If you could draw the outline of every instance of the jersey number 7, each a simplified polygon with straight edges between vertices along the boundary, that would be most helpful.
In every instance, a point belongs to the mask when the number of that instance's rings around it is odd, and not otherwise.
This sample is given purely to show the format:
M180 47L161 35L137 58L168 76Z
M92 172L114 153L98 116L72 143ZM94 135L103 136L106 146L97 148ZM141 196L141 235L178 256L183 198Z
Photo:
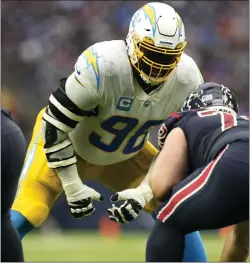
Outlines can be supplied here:
M237 126L237 115L235 114L224 112L222 112L214 110L206 110L202 111L198 111L197 113L199 117L204 117L220 115L221 117L221 127L222 131L224 131L231 128L235 126Z

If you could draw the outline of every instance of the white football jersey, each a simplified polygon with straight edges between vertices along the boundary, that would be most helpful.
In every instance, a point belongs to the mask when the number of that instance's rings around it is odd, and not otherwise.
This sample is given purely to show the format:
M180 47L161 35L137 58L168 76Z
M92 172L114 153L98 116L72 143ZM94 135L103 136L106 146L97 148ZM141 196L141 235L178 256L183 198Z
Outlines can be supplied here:
M87 112L95 110L97 116L87 117L84 118L69 135L76 153L82 158L91 164L102 165L107 165L123 161L132 157L142 148L148 139L151 128L162 123L163 121L171 112L179 110L186 97L192 91L201 83L203 83L203 79L197 66L193 59L187 55L183 53L179 63L176 68L158 90L148 96L139 85L133 76L133 71L127 53L125 42L117 40L98 43L92 46L81 54L76 63L75 68L75 72L67 79L65 91L68 96L78 107Z

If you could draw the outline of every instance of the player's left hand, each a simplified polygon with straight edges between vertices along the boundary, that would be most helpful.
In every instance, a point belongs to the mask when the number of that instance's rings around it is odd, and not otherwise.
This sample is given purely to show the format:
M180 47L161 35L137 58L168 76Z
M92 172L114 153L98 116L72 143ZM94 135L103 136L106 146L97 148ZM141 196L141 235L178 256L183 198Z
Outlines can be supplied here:
M110 215L109 218L111 220L120 223L127 223L133 220L137 217L139 213L144 207L152 198L152 194L151 189L147 186L144 185L143 187L139 186L138 188L129 189L119 192L118 192L111 196L110 200L113 202L121 201L125 201L121 206L117 206L114 204L112 204L112 208L110 208L107 210Z

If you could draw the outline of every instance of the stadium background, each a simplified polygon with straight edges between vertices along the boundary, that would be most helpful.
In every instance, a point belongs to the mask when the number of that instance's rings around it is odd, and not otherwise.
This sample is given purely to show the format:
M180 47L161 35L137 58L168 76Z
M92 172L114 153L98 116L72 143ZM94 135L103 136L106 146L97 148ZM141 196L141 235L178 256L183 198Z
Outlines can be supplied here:
M147 1L5 1L1 3L2 11L1 23L2 41L2 105L11 111L24 132L28 142L29 141L36 115L46 103L51 91L57 88L59 79L70 74L77 58L86 48L96 42L115 39L125 39L127 33L129 20L134 12ZM82 261L86 260L101 261L143 261L146 238L153 221L151 217L143 213L138 220L121 228L116 224L108 221L106 209L109 205L108 199L112 193L93 182L88 183L103 193L106 198L104 205L99 205L95 215L82 221L72 219L68 212L64 197L59 199L46 223L37 231L24 238L25 259L29 261ZM249 99L248 78L249 66L248 1L163 1L176 8L184 22L188 44L185 52L194 58L200 69L206 81L215 81L226 84L233 90L239 101L241 113L248 115ZM210 261L217 261L222 246L223 236L216 231L202 233ZM155 143L155 131L151 135L151 141Z

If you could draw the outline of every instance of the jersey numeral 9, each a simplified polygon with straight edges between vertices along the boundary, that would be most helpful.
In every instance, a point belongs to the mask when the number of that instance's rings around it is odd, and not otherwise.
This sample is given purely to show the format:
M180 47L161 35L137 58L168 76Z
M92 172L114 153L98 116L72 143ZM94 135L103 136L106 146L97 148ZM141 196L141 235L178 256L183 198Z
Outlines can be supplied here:
M89 138L91 144L102 150L106 152L113 152L117 150L121 145L128 135L139 123L138 119L129 117L116 116L112 116L112 117L104 121L101 126L104 130L114 135L115 136L112 141L108 144L101 141L101 136L94 132L92 132ZM149 120L142 125L130 138L128 142L125 146L123 150L123 154L130 154L138 151L142 148L145 143L146 138L150 128L154 126L160 125L164 120ZM143 136L142 141L136 146L137 139L141 136ZM118 128L114 127L118 124L122 124L125 126L122 128Z

